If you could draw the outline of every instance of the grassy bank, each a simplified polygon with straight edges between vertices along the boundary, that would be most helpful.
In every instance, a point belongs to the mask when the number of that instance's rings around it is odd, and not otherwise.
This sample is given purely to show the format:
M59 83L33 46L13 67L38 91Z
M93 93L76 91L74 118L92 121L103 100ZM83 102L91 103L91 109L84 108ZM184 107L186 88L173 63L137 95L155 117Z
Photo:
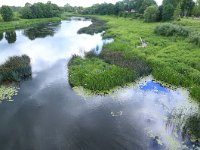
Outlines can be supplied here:
M72 86L81 86L87 89L92 91L94 93L106 93L113 88L117 86L123 86L130 82L132 82L137 78L136 73L132 70L127 69L119 67L118 66L109 64L98 58L92 57L83 59L83 58L76 56L74 56L69 63L69 81Z
M183 87L187 88L190 92L191 96L199 101L200 101L200 53L199 48L196 44L191 43L183 37L174 36L172 37L165 37L160 35L156 35L154 32L155 27L162 23L145 23L140 20L135 20L117 17L105 16L98 16L99 20L100 19L106 20L109 28L105 36L111 36L115 38L115 42L105 46L106 51L110 51L111 54L113 50L121 53L129 59L133 59L136 57L138 57L149 63L152 69L152 74L156 79L179 87ZM149 45L145 48L140 48L140 37L145 40ZM191 24L189 28L193 29Z
M57 22L61 21L61 19L56 17L54 18L50 18L34 19L21 19L16 21L6 22L0 22L0 32L5 32L3 31L18 29L28 27L34 25L45 23L52 22Z
M108 29L104 36L107 37L113 37L116 41L105 46L101 56L102 59L107 62L118 66L125 67L129 69L134 68L138 73L142 73L144 75L149 73L152 71L153 76L158 80L179 87L183 87L187 88L190 92L191 96L200 102L200 53L198 45L196 45L183 36L176 36L166 37L155 33L155 28L159 25L164 23L145 23L141 20L126 18L110 16L95 16L99 19L106 20ZM187 27L186 28L192 31L197 30L196 25L197 24L195 20L191 21L189 26L185 19L178 23ZM147 43L147 47L141 47L140 37ZM173 23L178 24L177 21Z

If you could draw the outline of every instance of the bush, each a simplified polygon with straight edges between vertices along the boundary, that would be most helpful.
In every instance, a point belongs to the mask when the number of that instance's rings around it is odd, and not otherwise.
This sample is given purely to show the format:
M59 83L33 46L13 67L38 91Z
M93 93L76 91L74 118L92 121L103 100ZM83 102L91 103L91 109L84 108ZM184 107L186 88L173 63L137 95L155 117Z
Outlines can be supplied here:
M189 41L195 44L200 47L200 32L192 32L189 36Z
M181 36L185 37L189 36L190 30L188 28L181 26L169 23L165 23L163 24L162 24L156 27L154 31L156 34L164 36Z
M21 56L14 56L9 58L4 64L0 66L0 76L2 83L3 81L7 81L11 82L14 81L18 82L21 81L21 80L31 76L32 72L31 70L30 59L27 55L23 55Z
M145 22L154 22L158 20L159 10L157 6L150 6L148 7L147 7L144 13L144 18Z
M11 21L13 17L13 13L12 9L8 6L4 6L6 5L2 6L0 12L2 17L4 21Z

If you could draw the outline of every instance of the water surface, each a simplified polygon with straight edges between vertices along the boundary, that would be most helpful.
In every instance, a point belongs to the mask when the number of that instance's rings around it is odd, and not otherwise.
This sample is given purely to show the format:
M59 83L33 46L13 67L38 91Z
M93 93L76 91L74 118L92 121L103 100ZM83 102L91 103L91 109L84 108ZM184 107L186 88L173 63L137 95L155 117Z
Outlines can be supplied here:
M8 33L4 33L0 41L0 63L4 63L9 56L26 54L31 57L33 76L31 80L23 81L20 85L19 95L15 96L13 102L4 101L0 105L0 149L3 150L98 150L122 150L163 149L184 149L183 139L174 128L180 121L184 122L185 118L181 119L176 119L177 123L171 121L183 112L185 117L194 114L199 108L189 100L188 91L181 89L171 90L154 81L152 77L148 77L131 86L120 89L110 95L102 96L94 96L80 95L70 87L68 82L67 63L71 57L75 54L83 56L85 52L95 49L99 52L104 42L100 34L90 35L84 34L78 35L77 32L80 28L91 25L91 21L78 19L74 20L38 26L26 29L13 31Z

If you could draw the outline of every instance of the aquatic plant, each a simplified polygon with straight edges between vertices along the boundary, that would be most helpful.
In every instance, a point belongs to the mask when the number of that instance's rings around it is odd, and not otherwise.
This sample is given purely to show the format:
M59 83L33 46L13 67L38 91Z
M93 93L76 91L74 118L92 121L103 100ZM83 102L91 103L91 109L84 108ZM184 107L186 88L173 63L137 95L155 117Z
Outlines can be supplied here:
M0 102L4 100L12 101L12 97L15 95L17 95L18 91L19 90L15 87L9 86L11 87L7 86L0 86Z
M94 92L97 93L107 92L109 90L117 86L123 86L130 82L131 82L135 81L136 77L137 77L135 72L128 69L122 68L115 65L113 65L106 63L102 60L97 58L86 58L84 59L78 56L74 56L69 63L69 80L70 84L74 87L77 86L81 86Z
M21 56L14 56L9 58L4 64L0 66L0 82L7 81L11 82L13 81L17 82L21 81L21 80L31 76L32 72L30 61L30 59L27 55L23 55Z

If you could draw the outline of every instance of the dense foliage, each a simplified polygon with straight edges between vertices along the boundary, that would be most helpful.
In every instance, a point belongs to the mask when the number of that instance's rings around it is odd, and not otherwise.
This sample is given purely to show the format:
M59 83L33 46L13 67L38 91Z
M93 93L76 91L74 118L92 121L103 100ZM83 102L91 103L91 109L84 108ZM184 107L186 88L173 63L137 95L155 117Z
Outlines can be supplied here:
M26 3L26 5L20 10L21 16L22 18L27 19L40 18L44 18L59 17L61 13L61 9L55 4L50 3L52 2L45 3L47 4L42 3L38 2L40 3L36 3L32 5L28 3Z
M152 6L154 5L147 7L147 8L144 13L144 18L145 22L154 22L158 20L159 14L159 9L156 5Z
M96 58L86 58L84 59L80 57L76 56L74 56L69 63L69 80L71 85L74 86L81 86L92 91L92 92L99 93L106 92L113 88L117 86L123 86L130 82L132 82L136 79L136 75L134 71L130 71L130 70L106 63L100 59Z
M5 6L5 5L1 7L0 12L2 17L4 21L11 21L13 17L13 13L12 9L8 6Z
M32 73L31 68L30 59L27 55L24 55L20 56L14 56L9 58L4 64L0 66L0 82L8 81L10 82L15 81L19 81L26 78L31 76Z
M187 27L182 26L170 23L166 23L162 24L156 27L154 31L155 31L156 34L164 36L182 36L187 37L189 35L190 31Z

